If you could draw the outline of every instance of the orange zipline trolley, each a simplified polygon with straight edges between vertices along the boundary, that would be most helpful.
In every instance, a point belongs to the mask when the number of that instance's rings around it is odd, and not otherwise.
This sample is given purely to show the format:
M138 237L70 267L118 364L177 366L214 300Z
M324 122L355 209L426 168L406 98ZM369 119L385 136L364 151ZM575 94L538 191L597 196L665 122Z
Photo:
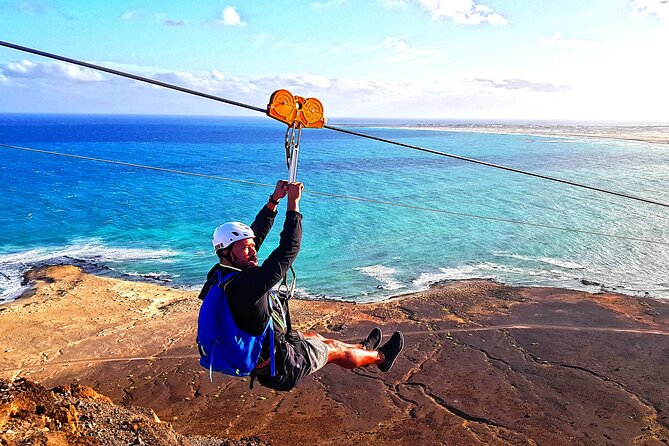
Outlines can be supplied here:
M286 133L285 140L286 163L289 171L289 182L295 182L296 178L299 149L302 128L321 128L325 125L326 121L322 104L317 98L304 98L299 96L295 96L287 90L282 89L276 91L271 95L266 114L270 117L284 123L288 126Z

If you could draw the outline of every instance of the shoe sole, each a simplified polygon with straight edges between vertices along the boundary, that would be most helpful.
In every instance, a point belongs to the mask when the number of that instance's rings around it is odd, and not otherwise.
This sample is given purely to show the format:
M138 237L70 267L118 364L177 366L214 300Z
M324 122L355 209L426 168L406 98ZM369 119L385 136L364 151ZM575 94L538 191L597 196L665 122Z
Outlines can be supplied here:
M398 334L400 339L400 343L399 348L395 355L391 360L389 364L385 365L387 358L384 359L384 363L378 365L378 368L384 373L389 371L392 367L402 351L404 347L404 338L402 332L397 331L392 335ZM392 338L391 339L387 342L391 342Z
M370 351L376 350L379 346L381 343L383 336L383 334L380 328L376 327L374 328L370 334L365 340L361 342L361 344L365 350ZM370 338L371 334L376 330L378 330L379 334L379 336L377 340L373 346L372 344L369 348L365 346L365 342L370 340Z

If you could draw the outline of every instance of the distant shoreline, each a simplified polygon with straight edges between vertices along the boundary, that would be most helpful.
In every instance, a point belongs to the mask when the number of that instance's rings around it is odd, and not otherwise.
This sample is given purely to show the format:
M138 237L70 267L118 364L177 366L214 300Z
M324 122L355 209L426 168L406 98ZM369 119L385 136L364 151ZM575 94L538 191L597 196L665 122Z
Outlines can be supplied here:
M549 125L492 125L464 125L419 124L415 125L400 126L405 129L481 133L502 134L518 134L532 136L572 138L577 137L582 137L602 139L610 139L661 144L669 144L669 125L629 126L613 126Z

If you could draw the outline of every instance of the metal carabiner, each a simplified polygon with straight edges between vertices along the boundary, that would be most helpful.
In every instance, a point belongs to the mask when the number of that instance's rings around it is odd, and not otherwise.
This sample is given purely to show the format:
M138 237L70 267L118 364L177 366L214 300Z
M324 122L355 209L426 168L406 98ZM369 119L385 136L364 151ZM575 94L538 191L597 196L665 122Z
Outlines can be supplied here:
M290 168L290 159L292 154L292 150L294 143L294 130L292 126L288 126L286 131L284 144L285 150L286 164L287 168Z
M290 270L292 274L291 284L288 286L288 275L287 273L283 276L282 281L277 290L280 297L285 301L286 301L293 297L295 291L296 285L296 275L294 270L291 265Z
M301 133L302 127L299 123L295 122L292 126L288 126L285 137L285 143L284 143L286 155L286 162L289 172L289 182L296 182L297 167L299 154L299 146L301 138Z

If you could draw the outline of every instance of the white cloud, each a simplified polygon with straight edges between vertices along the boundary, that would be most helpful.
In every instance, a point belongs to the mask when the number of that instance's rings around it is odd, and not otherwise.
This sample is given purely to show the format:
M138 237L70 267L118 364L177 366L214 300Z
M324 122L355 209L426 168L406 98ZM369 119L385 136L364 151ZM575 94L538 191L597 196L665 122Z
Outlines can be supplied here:
M380 97L399 98L413 98L425 95L443 94L462 90L462 84L455 85L451 82L416 82L412 81L392 82L364 79L357 79L345 77L328 77L305 73L289 73L275 76L252 79L245 82L246 85L253 86L252 90L268 94L277 89L284 88L296 94L303 96L314 96L320 98L338 98L350 102L350 98L356 98L356 103L363 102L367 99Z
M377 0L377 4L378 3L383 7L387 9L406 9L408 6L406 0Z
M40 15L45 14L47 8L43 1L27 0L22 0L15 3L15 8L22 12L31 14Z
M158 67L123 65L100 61L96 63L261 107L265 105L272 91L283 87L300 96L319 98L326 108L326 116L366 116L427 118L432 117L491 118L525 118L546 119L571 117L575 119L604 119L627 118L660 120L669 118L665 105L669 100L668 91L663 75L667 70L667 63L650 44L640 46L647 52L640 52L636 43L606 65L598 53L597 58L589 54L577 63L569 63L576 54L562 51L559 56L565 58L563 65L574 67L573 72L544 74L529 73L521 69L491 73L483 68L460 74L445 72L432 79L407 78L399 81L381 81L374 78L324 76L309 72L286 73L269 77L238 77L214 68L204 72L169 71ZM27 94L56 97L72 85L82 98L90 96L127 97L123 108L116 108L115 101L60 105L54 102L53 110L75 110L77 106L103 111L155 113L160 112L183 112L182 104L187 103L186 113L218 113L220 109L203 100L188 100L188 96L167 94L161 89L140 83L129 83L116 77L58 63L40 63L24 60L0 65L0 81L3 91L15 90L17 98ZM394 36L376 42L373 46L377 51L397 57L421 50L406 36ZM237 114L240 110L227 107L223 113ZM654 39L667 35L654 35Z
M569 85L540 82L535 82L524 79L504 79L498 80L478 78L473 80L473 82L495 89L512 90L523 90L548 93L557 93L571 90L573 88Z
M308 73L290 73L275 76L258 78L247 81L247 85L252 86L254 90L266 91L270 92L280 88L295 89L301 89L303 95L307 91L311 91L328 89L332 87L332 79L323 76L315 75Z
M663 55L669 53L669 26L649 27L649 32L626 39L617 46L606 47L609 51L595 57L584 58L578 61L578 71L574 73L571 83L580 86L575 102L579 111L589 108L596 109L590 114L612 118L621 117L632 120L669 121L669 110L666 106L669 101L669 84L666 79L669 68L669 59Z
M159 72L162 68L154 66L133 64L129 63L121 63L113 61L103 60L92 60L91 63L98 65L103 66L121 71L124 71L141 75L142 73Z
M306 73L298 76L294 81L297 84L318 88L325 89L330 88L332 81L328 77Z
M223 74L221 71L214 69L210 72L210 74L211 78L217 80L217 81L221 81L225 80L224 72Z
M147 77L169 83L194 89L208 90L209 91L216 90L224 87L224 81L225 77L222 72L213 69L210 73L203 75L197 75L192 73L179 71L149 73Z
M175 19L169 18L165 13L159 12L151 12L144 10L126 10L121 14L120 19L127 21L135 21L135 20L151 18L156 21L166 26L183 27L189 25L185 20Z
M403 63L415 61L432 61L443 56L445 46L440 44L424 45L410 45L405 39L405 37L397 37L389 36L382 43L371 48L375 50L379 48L392 51L392 53L381 58L382 61L388 63Z
M564 49L577 50L598 51L603 49L604 47L601 43L589 40L579 39L572 39L564 38L561 32L558 31L548 38L543 37L539 40L539 44L543 46L550 46Z
M187 22L183 20L165 19L164 21L163 19L163 24L167 26L171 26L180 27L187 26Z
M107 78L101 73L90 69L80 67L75 65L56 62L47 62L35 63L28 60L23 60L19 62L12 62L0 65L0 75L10 78L41 79L74 80L74 81L93 82L102 81Z
M320 9L324 8L333 7L339 6L345 3L346 3L347 0L328 0L330 1L320 2L312 2L311 6L316 9Z
M381 41L372 42L364 44L357 41L353 41L343 42L323 49L325 56L332 57L343 55L351 56L355 55L367 59L387 63L401 63L419 61L426 61L431 63L438 59L443 59L447 45L442 43L430 44L414 44L409 42L407 34L400 36L389 36Z
M227 26L242 26L246 25L246 22L242 20L240 15L237 10L235 6L228 6L223 9L219 19L214 22Z
M121 19L126 20L133 20L139 17L139 13L137 10L129 10L124 12L121 16Z
M418 3L424 8L431 12L433 19L447 18L458 24L475 25L486 23L494 25L504 25L508 23L507 19L487 6L482 4L478 4L473 0L418 0Z
M54 81L59 82L67 81L86 82L102 82L111 83L116 82L119 78L115 76L109 76L103 73L74 65L57 62L43 62L37 63L27 60L0 64L0 82L3 78L8 81L21 79L26 80ZM212 69L209 73L197 74L181 71L167 71L150 67L145 67L101 62L100 65L124 71L132 72L145 77L189 88L209 91L236 90L249 90L248 86L234 77L228 81L223 71ZM142 85L140 82L135 85Z
M383 41L383 46L386 48L392 49L396 52L400 53L407 52L411 50L411 48L403 39L399 38L392 37L388 37Z
M631 15L636 18L642 19L649 18L656 18L664 22L669 23L669 1L665 0L634 0L632 3L632 10Z
M440 95L459 95L466 91L472 94L490 94L490 92L508 90L521 90L538 92L556 92L564 90L564 86L545 83L539 83L516 78L505 78L500 81L482 78L470 80L445 79L436 81L409 81L391 82L343 77L330 77L307 73L286 73L269 77L249 78L241 79L235 76L227 76L219 70L213 69L207 73L194 73L182 71L167 71L150 68L132 67L132 71L149 78L226 97L244 95L249 99L259 103L265 101L271 92L280 88L286 88L300 95L320 97L362 98L412 98ZM114 82L117 78L73 65L59 63L36 63L26 60L0 65L0 82L15 79L86 81L97 81ZM405 43L399 38L388 38L383 44L391 49L399 48L400 52L414 52L405 48ZM117 67L122 70L129 67Z
M269 43L273 42L274 41L274 37L271 33L265 32L262 32L255 34L252 39L253 45L256 47L262 47Z

